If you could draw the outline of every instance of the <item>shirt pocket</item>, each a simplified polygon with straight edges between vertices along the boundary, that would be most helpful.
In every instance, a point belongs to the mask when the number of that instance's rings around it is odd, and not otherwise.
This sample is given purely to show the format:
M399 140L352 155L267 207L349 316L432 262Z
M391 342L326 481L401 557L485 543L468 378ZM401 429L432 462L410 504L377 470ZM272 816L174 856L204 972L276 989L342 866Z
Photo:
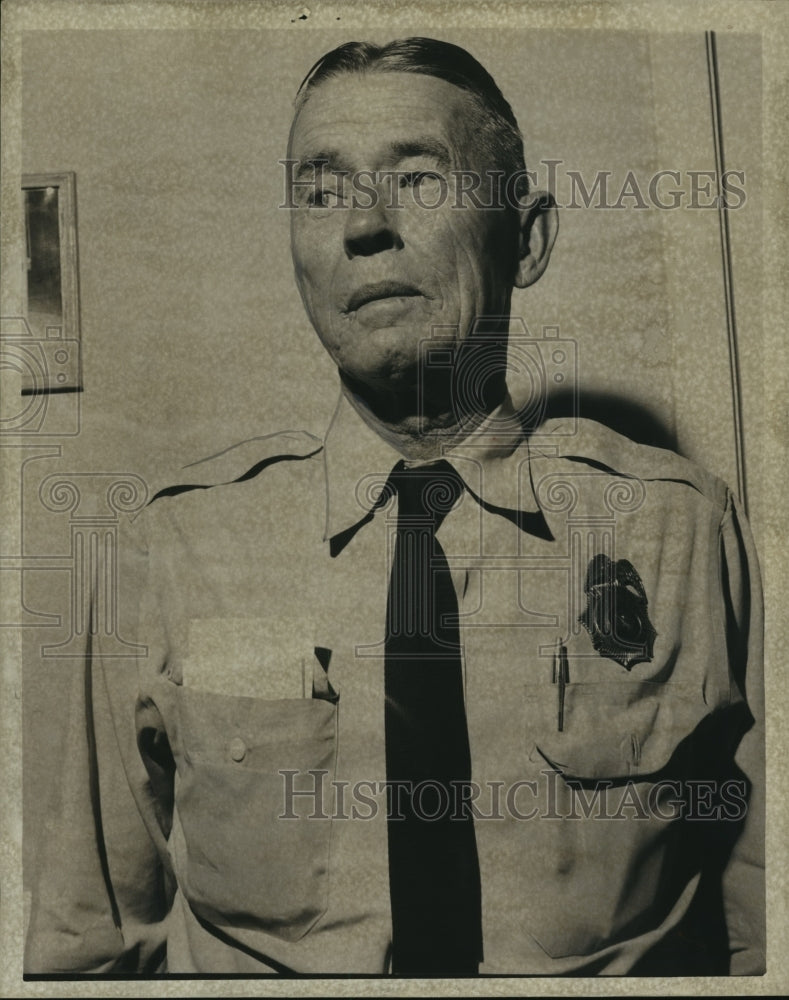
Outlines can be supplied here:
M700 687L678 682L663 683L631 679L565 684L561 730L559 726L560 693L558 684L529 684L525 693L524 731L527 765L539 789L540 815L531 831L524 830L524 873L520 886L524 899L535 901L525 922L529 933L550 957L587 956L659 925L681 898L694 874L686 853L677 803L682 795L683 779L694 773L697 732L710 712Z
M535 762L542 758L563 776L593 783L599 779L619 781L661 772L678 753L683 757L691 753L690 738L703 719L710 714L701 686L678 682L661 682L630 679L565 684L563 691L558 683L528 684L525 691L525 737L529 760Z
M327 910L331 845L330 784L336 773L338 702L315 698L270 700L220 695L178 687L175 691L177 734L174 847L176 869L183 892L197 913L217 922L252 926L290 941L303 937Z

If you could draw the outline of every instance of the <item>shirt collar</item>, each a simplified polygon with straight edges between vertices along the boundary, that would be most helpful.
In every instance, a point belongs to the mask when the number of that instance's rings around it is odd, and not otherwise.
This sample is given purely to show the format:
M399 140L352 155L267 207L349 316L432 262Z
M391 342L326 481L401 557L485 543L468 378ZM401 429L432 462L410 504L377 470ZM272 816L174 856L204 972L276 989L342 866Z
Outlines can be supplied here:
M342 392L325 439L324 456L326 480L326 540L354 526L372 511L395 463L404 457L364 421ZM533 486L528 441L508 393L503 402L460 444L446 451L443 457L452 464L474 497L486 505L514 512L537 513L539 509Z

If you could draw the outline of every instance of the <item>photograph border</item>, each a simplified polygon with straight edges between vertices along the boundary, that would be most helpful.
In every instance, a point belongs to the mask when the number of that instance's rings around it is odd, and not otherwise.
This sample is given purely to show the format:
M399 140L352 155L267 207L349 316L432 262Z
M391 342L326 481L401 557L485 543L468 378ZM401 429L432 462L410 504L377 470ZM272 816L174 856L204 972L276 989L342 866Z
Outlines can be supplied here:
M783 666L783 652L789 642L786 505L789 488L786 405L789 394L789 356L785 337L789 224L785 180L789 151L789 68L784 57L789 45L789 5L775 0L654 0L650 2L615 0L495 3L477 7L472 3L392 2L383 7L353 2L296 4L283 2L188 0L158 3L94 0L5 0L2 29L2 207L19 198L21 169L21 44L24 31L136 28L278 28L285 32L336 27L338 17L349 30L401 30L418 11L422 22L447 27L462 19L468 26L605 30L753 32L761 35L763 46L763 352L761 481L748 486L761 494L760 554L766 594L767 785L768 929L767 973L762 977L714 978L585 978L493 977L470 981L436 980L429 983L361 977L290 979L198 976L144 980L100 977L22 980L24 905L22 886L22 691L21 636L12 628L0 628L0 655L3 665L2 733L3 781L2 842L2 905L0 909L0 983L6 996L185 996L216 996L221 992L230 996L291 995L319 996L676 995L779 994L789 988L789 873L784 862L788 852L789 729L784 722L789 704L789 674ZM0 247L3 262L14 261L25 236L6 212ZM21 277L3 267L0 315L7 316ZM2 514L12 520L21 516L19 490L9 490ZM3 601L13 597L6 586L0 594Z

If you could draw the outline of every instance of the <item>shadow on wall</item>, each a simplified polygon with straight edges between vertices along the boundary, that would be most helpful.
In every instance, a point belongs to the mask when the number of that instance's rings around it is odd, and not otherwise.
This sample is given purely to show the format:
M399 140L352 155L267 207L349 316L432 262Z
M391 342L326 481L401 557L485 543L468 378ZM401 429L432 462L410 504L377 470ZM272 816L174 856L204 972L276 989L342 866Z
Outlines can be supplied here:
M669 427L664 420L653 411L641 404L604 391L579 390L577 396L570 390L553 394L546 403L545 417L549 419L570 417L576 415L584 419L594 420L639 443L679 452L676 432Z

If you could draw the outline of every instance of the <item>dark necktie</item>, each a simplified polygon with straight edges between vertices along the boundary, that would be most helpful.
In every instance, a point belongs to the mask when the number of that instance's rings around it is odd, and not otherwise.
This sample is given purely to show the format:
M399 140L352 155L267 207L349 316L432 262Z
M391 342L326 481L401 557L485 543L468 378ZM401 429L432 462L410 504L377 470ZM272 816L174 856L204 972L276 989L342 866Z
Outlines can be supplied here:
M457 601L446 558L434 533L462 491L462 484L451 466L443 461L407 470L402 462L395 466L390 481L398 496L398 522L388 600L385 657L385 724L388 791L388 849L393 932L392 972L399 976L476 976L482 955L480 876L473 822L468 800L471 767L461 668Z

